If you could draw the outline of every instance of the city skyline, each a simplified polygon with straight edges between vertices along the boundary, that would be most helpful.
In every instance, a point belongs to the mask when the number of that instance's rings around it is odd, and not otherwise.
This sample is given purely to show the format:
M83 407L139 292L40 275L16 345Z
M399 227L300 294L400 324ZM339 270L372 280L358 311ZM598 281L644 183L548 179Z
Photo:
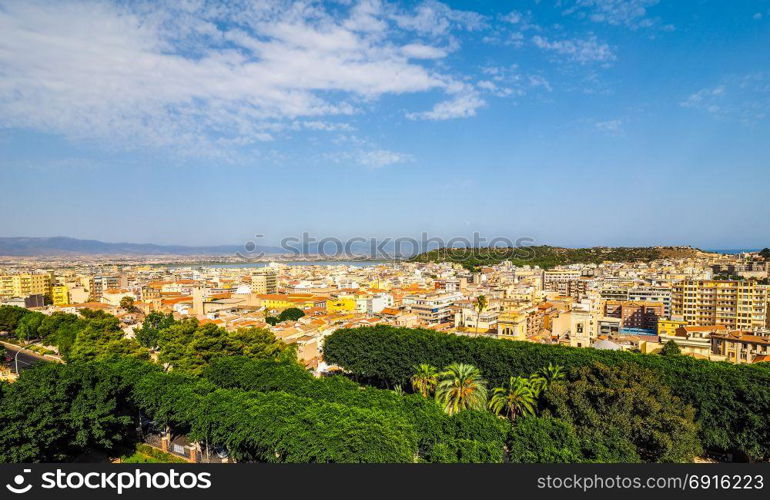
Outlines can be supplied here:
M5 189L0 201L0 236L66 236L103 241L191 245L239 244L263 233L267 244L306 232L322 237L398 237L428 232L440 237L465 236L477 231L490 237L532 237L537 243L572 247L605 246L691 245L704 249L766 248L770 221L766 192L769 154L770 66L765 55L770 37L770 2L674 2L670 0L605 0L486 2L262 2L230 2L215 9L209 3L60 1L4 1L0 3L0 180Z

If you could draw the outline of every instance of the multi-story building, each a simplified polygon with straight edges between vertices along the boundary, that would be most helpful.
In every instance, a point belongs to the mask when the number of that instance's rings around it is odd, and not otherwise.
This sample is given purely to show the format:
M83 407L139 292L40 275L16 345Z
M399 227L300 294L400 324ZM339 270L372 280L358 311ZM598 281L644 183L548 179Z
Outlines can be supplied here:
M627 301L611 301L605 301L604 312L604 318L621 318L620 328L622 333L633 333L634 330L638 330L642 333L657 334L658 325L658 321L663 315L664 305L659 302Z
M690 325L706 326L723 325L732 330L751 330L767 326L768 286L758 284L754 281L685 280L674 285L672 300L672 314L683 318Z
M514 312L507 312L499 315L497 321L497 333L499 337L514 340L526 340L527 336L527 315L525 314Z
M712 353L720 356L724 356L727 360L736 363L751 363L770 360L770 331L766 330L757 330L755 331L733 331L726 333L715 333L710 336L711 342Z
M632 301L653 302L662 303L664 307L663 315L666 319L671 317L672 288L653 286L641 286L628 289L628 300Z
M67 285L60 284L52 286L51 298L54 306L61 306L66 304L70 304L70 300L69 289Z
M683 353L697 355L707 357L712 353L712 336L716 334L722 334L727 333L726 327L719 325L714 326L679 326L672 335L666 333L659 335L661 345L673 340L678 345Z
M543 285L543 290L557 293L561 295L574 298L579 301L586 296L590 280L581 276L581 272L574 270L553 270L544 272Z
M250 286L253 293L260 294L275 294L277 291L277 281L276 270L269 268L260 268L251 272L251 282Z
M425 324L430 325L434 325L442 323L453 322L453 314L452 305L462 298L462 294L456 293L432 293L430 294L404 297L403 303L407 307L409 312L416 314L419 320Z
M91 294L91 299L97 301L101 300L103 292L107 290L116 289L120 288L120 276L95 276L91 282L92 283Z
M49 298L51 297L51 290L52 282L50 274L44 273L27 273L25 274L13 274L0 276L0 298L25 297L32 295L42 295Z
M677 329L683 326L687 326L687 321L680 319L658 319L658 336L671 336L675 335Z

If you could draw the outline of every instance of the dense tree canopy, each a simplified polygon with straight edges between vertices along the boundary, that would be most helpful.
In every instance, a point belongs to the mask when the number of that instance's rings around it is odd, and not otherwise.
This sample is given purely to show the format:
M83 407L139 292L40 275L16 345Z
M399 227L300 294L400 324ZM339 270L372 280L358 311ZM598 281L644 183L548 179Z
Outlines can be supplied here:
M769 369L699 361L686 356L642 355L453 336L429 331L376 327L337 331L324 346L325 358L350 370L350 374L315 378L296 361L295 351L276 340L269 331L253 328L231 331L193 320L177 321L167 315L147 315L142 344L125 336L116 318L102 312L87 311L78 316L59 313L39 319L0 308L0 317L13 336L25 323L40 338L60 346L68 342L67 365L47 364L24 372L16 384L0 384L0 461L56 461L88 456L119 456L137 443L136 430L144 425L227 450L236 460L270 462L674 462L691 460L704 447L741 453L754 460L768 456ZM485 409L486 391L491 393L492 411ZM439 398L429 397L435 388Z
M515 463L575 463L584 461L581 443L575 432L575 427L571 424L552 417L539 417L529 416L518 421L511 431L508 444L509 450L509 461Z
M45 462L70 460L78 456L96 451L119 454L135 439L133 420L127 412L130 407L126 400L126 388L115 373L97 364L64 365L56 364L42 364L25 371L18 381L4 389L4 396L0 402L0 456L0 462Z
M655 373L632 364L610 367L597 363L593 365L573 369L569 376L569 383L552 384L543 394L543 415L555 417L573 425L580 439L586 460L604 462L688 462L701 452L698 440L693 408L684 404L664 385L659 383Z
M285 352L289 353L293 352L289 347L277 340L273 334L267 330L253 327L239 329L233 332L228 331L211 323L201 325L196 319L176 321L158 331L156 343L160 362L174 370L199 374L214 359L225 356L241 355L254 359L276 359Z
M326 362L337 364L349 371L356 380L384 387L409 386L414 366L425 363L441 367L453 362L467 363L478 367L491 387L502 386L513 376L525 377L549 363L561 365L569 370L593 365L598 362L611 367L630 363L654 372L655 385L665 386L685 404L694 407L701 446L710 450L736 453L754 460L770 459L770 426L766 418L770 413L770 366L738 365L697 360L688 356L661 356L536 344L532 343L448 335L430 331L377 326L338 330L327 339L324 348Z
M61 461L96 452L116 456L135 443L140 414L156 426L226 450L237 460L268 462L330 462L503 461L506 423L487 412L463 411L450 418L432 400L416 395L400 395L388 390L361 387L343 377L315 378L293 361L258 361L243 357L224 357L214 360L202 376L179 372L164 372L159 366L120 355L92 361L76 361L69 365L52 364L24 372L19 382L4 390L7 396L0 399L0 416L5 424L0 431L0 461Z

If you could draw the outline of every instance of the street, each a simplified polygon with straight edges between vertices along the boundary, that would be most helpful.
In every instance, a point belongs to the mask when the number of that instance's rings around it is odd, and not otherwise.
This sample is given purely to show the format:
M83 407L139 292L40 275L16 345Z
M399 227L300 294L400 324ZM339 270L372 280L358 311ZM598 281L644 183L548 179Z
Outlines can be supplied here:
M21 351L18 355L18 366L20 371L21 371L30 367L37 363L49 361L42 356L27 350L21 349ZM19 350L19 347L9 343L2 342L2 344L6 349L6 357L9 361L6 363L11 369L15 371L15 365L14 358Z

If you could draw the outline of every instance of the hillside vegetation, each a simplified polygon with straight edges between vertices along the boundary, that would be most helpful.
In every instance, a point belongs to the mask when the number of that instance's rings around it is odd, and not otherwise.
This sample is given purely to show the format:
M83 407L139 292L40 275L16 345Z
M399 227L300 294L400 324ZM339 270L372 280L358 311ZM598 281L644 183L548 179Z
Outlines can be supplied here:
M576 378L584 370L598 365L609 367L630 367L634 370L641 369L648 375L634 375L646 385L665 389L694 409L700 443L704 449L731 453L753 460L767 460L770 456L770 366L742 365L704 361L681 355L662 356L537 344L533 343L457 336L426 330L379 326L338 330L327 339L324 348L325 361L341 366L360 382L386 387L407 384L413 371L413 366L424 363L439 367L452 362L467 363L477 366L491 386L502 384L511 377L523 377L550 363L562 366ZM650 408L635 407L628 418L644 420ZM613 431L598 424L590 431L601 433ZM574 411L564 408L559 416L574 415ZM598 415L609 415L605 407ZM590 406L603 405L597 399ZM661 439L669 432L660 432Z
M559 265L580 264L598 264L606 261L617 262L647 262L659 259L671 259L690 258L705 254L701 251L690 247L598 247L573 249L543 245L517 248L443 248L429 251L415 256L411 260L417 262L451 262L458 263L469 269L474 269L480 266L494 265L507 260L518 266L530 265L548 269Z

